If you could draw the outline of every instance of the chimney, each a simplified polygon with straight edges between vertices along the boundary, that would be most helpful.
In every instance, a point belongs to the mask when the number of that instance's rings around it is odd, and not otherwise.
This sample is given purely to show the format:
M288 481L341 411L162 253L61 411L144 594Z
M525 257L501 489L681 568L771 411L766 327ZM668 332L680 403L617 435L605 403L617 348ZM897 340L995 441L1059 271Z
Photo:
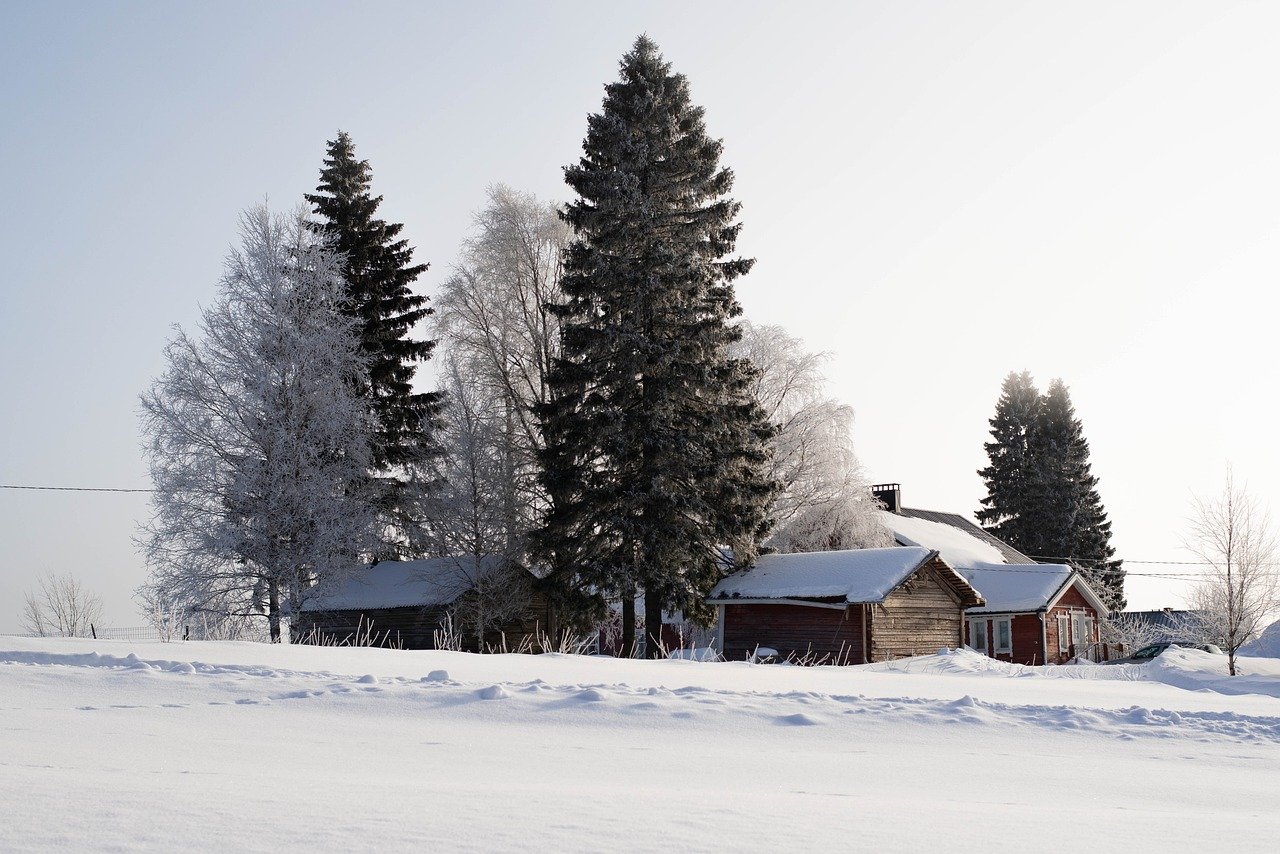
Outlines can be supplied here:
M871 491L873 497L884 505L888 511L898 513L902 509L900 484L896 483L873 485Z

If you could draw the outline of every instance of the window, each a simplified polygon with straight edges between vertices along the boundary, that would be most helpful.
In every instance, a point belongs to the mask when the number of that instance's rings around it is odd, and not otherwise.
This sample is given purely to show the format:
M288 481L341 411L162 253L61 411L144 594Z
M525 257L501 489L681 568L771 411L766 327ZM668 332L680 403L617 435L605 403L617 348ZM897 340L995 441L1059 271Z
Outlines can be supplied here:
M1011 618L1001 618L994 621L995 648L996 653L1010 653L1012 650L1011 631Z
M1069 626L1069 617L1065 614L1058 614L1057 619L1058 643L1058 651L1064 653L1069 652L1070 645Z
M987 621L984 619L970 621L970 639L969 646L979 652L988 654Z

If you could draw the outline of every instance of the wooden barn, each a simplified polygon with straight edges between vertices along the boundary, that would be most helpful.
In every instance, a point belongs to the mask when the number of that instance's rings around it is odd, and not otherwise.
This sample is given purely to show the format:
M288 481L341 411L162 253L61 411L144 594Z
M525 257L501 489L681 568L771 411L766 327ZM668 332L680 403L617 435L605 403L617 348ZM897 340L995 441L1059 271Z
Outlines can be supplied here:
M987 600L984 606L970 608L966 613L966 645L997 659L1028 665L1061 664L1078 657L1094 660L1099 658L1099 617L1108 614L1104 604L1083 578L1069 566L1057 564L1023 564L960 568L961 572Z
M435 649L436 632L449 615L466 651L478 651L481 642L472 626L477 611L486 606L514 614L498 621L485 634L484 647L515 649L542 633L553 634L549 604L536 577L521 567L506 568L495 559L477 561L470 557L385 561L366 567L328 589L319 589L303 603L290 631L295 643L374 645L410 649ZM510 576L503 602L480 601L476 581L502 571Z
M761 556L755 566L727 577L716 586L707 601L718 610L718 646L727 660L743 660L762 648L775 650L780 658L824 660L831 663L855 664L928 654L963 643L963 610L984 601L963 576L950 567L934 550L922 548L887 548Z

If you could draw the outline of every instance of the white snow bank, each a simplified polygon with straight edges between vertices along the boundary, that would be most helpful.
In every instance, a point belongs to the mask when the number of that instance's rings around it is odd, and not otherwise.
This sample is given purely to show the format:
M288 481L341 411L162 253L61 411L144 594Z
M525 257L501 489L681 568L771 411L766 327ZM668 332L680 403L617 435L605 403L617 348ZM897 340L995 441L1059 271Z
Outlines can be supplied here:
M1260 636L1243 647L1239 651L1242 656L1275 658L1280 659L1280 619L1267 627Z
M4 850L277 850L282 839L311 839L323 850L411 849L590 851L622 838L628 851L813 850L859 845L870 850L991 850L989 833L957 833L957 827L998 827L1004 839L1045 839L1061 833L1063 816L1088 816L1072 826L1072 844L1096 849L1161 847L1191 850L1270 850L1280 831L1280 699L1177 689L1137 678L1154 666L1019 668L962 650L882 665L812 668L557 656L521 656L213 643L153 644L0 638L0 797ZM1174 655L1164 665L1217 678L1194 656Z
M726 577L712 590L709 600L809 598L840 598L849 603L879 603L929 558L930 550L917 547L906 547L766 555L759 558L755 566Z

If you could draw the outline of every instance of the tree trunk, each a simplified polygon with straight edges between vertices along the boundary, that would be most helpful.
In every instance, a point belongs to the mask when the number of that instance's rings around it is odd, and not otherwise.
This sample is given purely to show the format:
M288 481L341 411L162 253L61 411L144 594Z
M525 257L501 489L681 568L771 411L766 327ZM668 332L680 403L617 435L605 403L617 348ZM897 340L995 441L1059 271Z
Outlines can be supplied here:
M278 581L274 578L269 580L268 585L269 598L268 605L268 615L270 631L270 643L281 643L281 622L279 588Z
M662 603L657 595L647 592L645 598L645 657L651 659L662 657L662 618L663 612Z
M635 588L631 584L624 586L621 605L622 609L622 634L620 656L626 658L634 657L636 642Z

